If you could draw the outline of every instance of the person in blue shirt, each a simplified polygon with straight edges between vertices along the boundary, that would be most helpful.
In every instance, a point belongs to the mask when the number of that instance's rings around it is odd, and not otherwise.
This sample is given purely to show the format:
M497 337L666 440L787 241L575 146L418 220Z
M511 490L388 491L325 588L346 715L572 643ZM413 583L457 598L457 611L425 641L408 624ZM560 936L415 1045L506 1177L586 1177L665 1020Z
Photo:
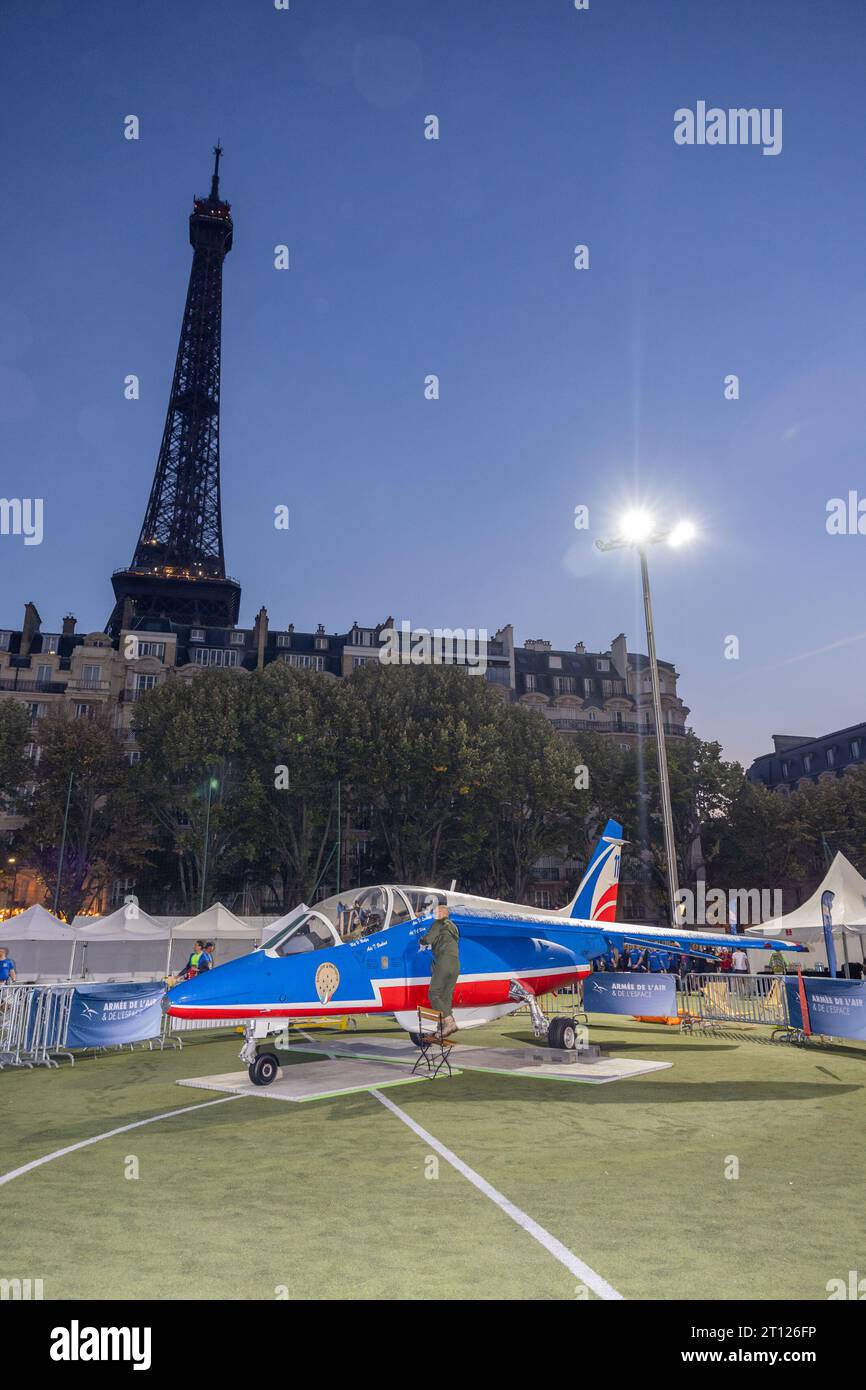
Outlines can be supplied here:
M215 947L213 942L206 942L198 960L198 971L202 972L213 968L214 951Z
M0 947L0 984L8 982L15 982L16 978L15 961L8 956L8 949L4 947Z

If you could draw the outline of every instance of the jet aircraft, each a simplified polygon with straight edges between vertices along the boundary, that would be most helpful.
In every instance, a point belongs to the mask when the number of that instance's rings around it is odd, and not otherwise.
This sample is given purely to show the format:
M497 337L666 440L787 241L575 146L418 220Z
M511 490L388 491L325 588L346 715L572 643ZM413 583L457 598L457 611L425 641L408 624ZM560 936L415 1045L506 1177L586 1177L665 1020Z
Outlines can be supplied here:
M538 909L443 889L380 885L328 899L311 907L301 904L277 932L255 951L172 987L162 1005L169 1017L237 1021L246 1024L242 1056L256 1085L268 1085L277 1075L278 1059L272 1051L257 1052L256 1041L283 1030L289 1019L389 1013L415 1038L419 1005L427 1006L432 960L419 943L431 923L435 907L444 902L459 931L461 971L454 994L453 1014L460 1030L474 1027L528 1005L536 1037L546 1037L551 1047L571 1049L576 1045L576 1025L567 1016L546 1020L537 998L582 979L591 972L593 960L626 945L689 954L732 944L728 934L615 922L623 826L609 819L572 900L561 910ZM788 941L738 936L735 943L745 949L803 949Z

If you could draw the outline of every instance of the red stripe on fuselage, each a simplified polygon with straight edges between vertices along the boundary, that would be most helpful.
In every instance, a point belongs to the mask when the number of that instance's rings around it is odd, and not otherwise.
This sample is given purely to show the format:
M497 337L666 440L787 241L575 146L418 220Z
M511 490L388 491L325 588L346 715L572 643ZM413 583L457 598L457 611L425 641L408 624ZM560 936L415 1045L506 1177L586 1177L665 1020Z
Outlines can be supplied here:
M381 1004L375 1000L349 1005L313 1003L275 1006L208 1005L196 1008L182 1005L170 1005L167 1011L170 1017L194 1019L241 1019L266 1017L281 1018L320 1016L335 1016L401 1012L429 1004L427 983L396 981L390 984L381 982ZM518 979L531 994L540 995L586 977L591 971L587 963L566 971L558 971L554 974L524 978L519 975L458 982L454 990L453 1008L507 1004L511 979Z

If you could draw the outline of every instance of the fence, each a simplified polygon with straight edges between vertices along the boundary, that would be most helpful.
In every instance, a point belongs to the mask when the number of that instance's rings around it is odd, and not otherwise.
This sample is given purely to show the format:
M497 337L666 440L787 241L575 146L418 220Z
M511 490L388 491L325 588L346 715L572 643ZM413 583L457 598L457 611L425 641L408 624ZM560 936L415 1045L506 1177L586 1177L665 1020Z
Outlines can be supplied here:
M769 975L718 974L691 974L683 977L680 987L681 1015L684 1027L714 1025L726 1022L762 1025L778 1028L790 1027L783 976Z
M72 1063L74 1058L65 1045L67 1036L73 993L73 986L37 986L7 983L0 987L0 1068L8 1066L58 1066L57 1057L64 1056Z

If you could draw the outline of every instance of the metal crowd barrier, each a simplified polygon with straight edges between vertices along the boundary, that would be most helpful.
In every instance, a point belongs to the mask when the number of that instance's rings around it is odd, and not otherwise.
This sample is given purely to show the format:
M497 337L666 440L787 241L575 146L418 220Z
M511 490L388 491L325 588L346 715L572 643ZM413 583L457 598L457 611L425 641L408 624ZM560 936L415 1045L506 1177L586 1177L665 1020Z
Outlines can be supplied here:
M43 986L5 983L0 988L0 1069L7 1066L58 1066L57 1056L64 1056L74 1065L72 1053L66 1048L67 1035L74 985Z
M763 1025L778 1028L790 1027L783 975L707 974L688 974L682 977L680 988L681 1010L684 1028L709 1025L715 1026L726 1022Z

